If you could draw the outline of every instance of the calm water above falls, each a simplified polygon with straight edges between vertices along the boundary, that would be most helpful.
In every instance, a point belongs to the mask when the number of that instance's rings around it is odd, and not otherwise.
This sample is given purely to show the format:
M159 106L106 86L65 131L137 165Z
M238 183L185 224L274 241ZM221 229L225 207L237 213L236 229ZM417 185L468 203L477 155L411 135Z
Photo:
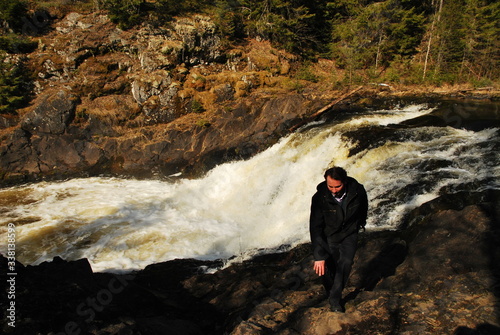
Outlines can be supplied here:
M218 259L234 256L250 257L260 248L271 249L309 241L308 222L310 199L326 168L333 164L344 166L350 174L365 185L370 201L368 229L396 229L408 211L446 192L499 188L499 109L494 104L481 107L466 105L452 113L425 105L414 105L391 110L382 110L338 116L336 120L312 124L282 140L271 148L248 160L219 165L202 178L194 180L181 179L174 182L150 180L143 181L112 178L90 178L48 183L44 182L0 190L0 252L6 254L7 224L15 223L17 236L17 259L24 264L37 264L58 255L66 259L88 258L95 271L140 269L152 263L178 258ZM449 125L428 125L434 115L444 119Z

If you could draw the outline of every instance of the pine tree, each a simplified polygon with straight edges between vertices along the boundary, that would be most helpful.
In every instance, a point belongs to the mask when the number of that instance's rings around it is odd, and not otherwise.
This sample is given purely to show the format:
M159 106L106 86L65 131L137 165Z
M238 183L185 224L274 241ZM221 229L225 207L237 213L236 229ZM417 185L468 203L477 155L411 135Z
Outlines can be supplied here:
M109 12L109 16L110 20L118 25L122 29L128 29L139 23L142 19L141 17L144 12L145 0L103 0L103 5Z
M21 107L29 99L29 85L30 79L28 73L24 67L22 60L16 63L12 63L11 61L7 61L6 55L0 54L0 114L9 113L14 114L17 108Z
M401 1L395 0L390 0L385 2L376 2L362 8L360 1L356 7L350 0L342 6L336 5L339 11L335 17L333 36L336 57L340 64L346 65L360 69L370 67L387 66L396 57L409 57L417 52L417 47L420 43L424 31L425 17L422 10L418 11L415 7L403 8ZM341 13L348 15L343 17Z
M261 38L269 41L291 52L301 52L318 43L316 35L311 25L315 15L309 11L302 1L278 0L242 0L240 2L243 8L246 19L246 23L247 34L251 37Z
M479 81L483 78L491 80L499 77L500 73L500 39L497 37L500 36L500 3L497 1L469 0L467 6L467 24L465 44L465 52L462 69L467 78L471 80Z
M441 15L441 20L438 26L440 37L437 56L436 73L440 71L452 74L457 74L464 56L465 44L465 16L466 10L465 1L461 0L457 0L453 1L448 1L444 3Z
M215 20L220 32L225 38L230 40L242 38L244 37L244 29L243 16L241 12L239 3L235 0L217 0L215 4L214 12Z
M27 12L27 7L26 3L18 0L0 0L0 26L6 26L16 32L21 32L24 23L21 18L25 16Z

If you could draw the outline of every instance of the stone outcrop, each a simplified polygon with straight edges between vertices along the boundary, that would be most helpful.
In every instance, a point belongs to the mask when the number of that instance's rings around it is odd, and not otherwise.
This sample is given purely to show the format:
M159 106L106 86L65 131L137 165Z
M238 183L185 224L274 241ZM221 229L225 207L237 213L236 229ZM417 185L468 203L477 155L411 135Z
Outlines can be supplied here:
M35 104L33 110L22 117L21 125L6 136L0 147L1 167L8 180L28 180L32 178L47 177L83 176L93 174L115 174L150 177L156 174L167 175L183 171L189 173L200 173L225 160L247 158L277 141L300 115L316 108L320 102L312 102L300 95L291 95L281 98L244 99L231 110L222 112L217 116L209 116L205 119L195 115L188 115L173 122L147 127L123 130L121 118L126 119L126 115L114 114L105 121L93 115L81 120L75 113L75 98L69 92L57 91L52 95L48 95ZM88 105L92 112L106 106L122 107L122 114L134 113L134 104L119 97L107 97L102 99L97 99ZM153 111L147 116L159 122L158 115Z
M354 270L345 293L345 315L329 311L320 279L312 272L312 258L307 244L279 254L266 254L244 262L177 260L151 265L141 271L125 274L94 273L86 259L67 261L59 258L34 266L15 265L15 299L1 294L1 306L7 306L14 300L16 308L13 315L4 307L1 328L5 334L288 334L498 334L500 330L500 233L497 191L444 196L421 207L409 215L401 231L369 232L362 236ZM337 98L307 91L275 89L294 65L295 57L255 41L227 51L222 45L209 18L202 16L176 19L169 29L142 26L129 31L120 30L104 15L86 15L71 13L48 29L45 35L37 36L38 50L28 55L29 64L36 76L34 97L30 106L14 115L0 115L0 173L2 185L39 179L108 174L150 177L162 177L174 173L199 174L223 161L251 156L275 142L306 117ZM10 286L8 274L2 270L0 280ZM0 257L1 268L6 269L7 259ZM16 329L9 327L9 316L13 317ZM206 269L219 269L213 274Z
M39 48L28 55L28 64L36 76L34 83L34 96L30 106L14 115L0 116L0 174L2 185L48 178L61 178L102 174L144 177L159 177L181 172L186 174L200 173L224 160L247 157L272 144L294 123L326 104L326 100L316 96L294 92L272 91L284 69L289 69L294 57L255 41L239 49L229 49L223 46L209 17L199 15L175 19L168 29L145 25L126 31L120 30L104 15L71 13L60 20L54 21L45 34L35 37Z
M360 240L353 273L344 292L346 313L331 313L320 280L313 272L310 245L300 245L287 252L263 255L241 263L236 258L224 267L223 261L177 260L151 265L140 271L126 274L92 273L88 260L65 261L59 258L34 266L16 265L15 331L26 335L35 334L251 334L417 334L492 335L500 333L500 265L499 193L494 191L482 193L447 195L421 206L408 217L408 227L401 231L367 232ZM3 317L2 330L8 335L14 331ZM8 306L7 295L1 295L2 306ZM6 274L2 272L0 280L7 282ZM1 265L5 268L6 258L0 258ZM221 268L213 274L205 270Z
M266 41L247 40L232 46L224 46L213 22L206 16L200 15L184 18L176 18L161 28L145 24L126 31L118 29L104 13L83 14L73 13L53 20L44 12L43 27L34 30L32 39L39 47L26 56L26 64L33 74L33 95L30 105L14 114L0 115L0 186L30 181L99 175L111 175L161 178L182 172L184 176L200 175L215 165L229 160L246 158L268 147L291 130L295 129L317 111L344 96L346 92L335 91L323 82L314 83L293 76L302 67L299 57L274 48ZM385 87L365 87L352 98L352 102L365 103L390 94ZM332 61L320 60L315 67L325 78L336 77L331 72L335 67Z
M64 133L69 123L74 120L76 105L76 98L67 92L62 90L52 95L44 95L40 104L35 107L33 111L24 116L21 123L21 129L32 134L43 134L60 135Z

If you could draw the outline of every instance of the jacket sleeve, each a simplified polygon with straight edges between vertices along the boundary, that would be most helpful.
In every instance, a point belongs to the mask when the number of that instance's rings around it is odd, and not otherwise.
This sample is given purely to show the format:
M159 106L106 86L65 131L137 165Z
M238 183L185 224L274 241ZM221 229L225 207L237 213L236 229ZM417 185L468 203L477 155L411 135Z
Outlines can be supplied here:
M326 260L329 256L329 249L324 232L325 224L324 217L320 207L319 202L318 196L313 196L312 200L310 218L310 239L311 237L313 255L315 260Z
M367 193L363 185L360 185L359 195L360 197L360 228L364 228L366 224L368 212L368 200Z

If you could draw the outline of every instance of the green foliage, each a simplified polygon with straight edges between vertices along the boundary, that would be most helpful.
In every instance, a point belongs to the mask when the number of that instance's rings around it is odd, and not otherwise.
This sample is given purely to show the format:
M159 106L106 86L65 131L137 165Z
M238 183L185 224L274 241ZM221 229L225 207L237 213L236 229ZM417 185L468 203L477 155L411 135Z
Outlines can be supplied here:
M240 39L245 37L244 17L241 10L238 10L240 4L235 0L216 0L215 6L213 12L214 20L217 26L220 34L224 37L229 40L235 40Z
M466 12L465 3L463 0L458 0L451 2L445 2L441 14L441 19L439 27L440 34L439 57L440 66L446 71L448 72L456 73L464 56L465 44L466 26L465 15L457 15L457 13L462 13Z
M30 79L28 72L24 66L23 62L13 63L12 61L8 61L5 55L0 54L0 114L9 113L15 113L16 109L21 107L29 100L29 87Z
M315 25L316 13L313 13L308 6L315 3L314 1L266 0L241 0L240 4L246 19L245 24L247 35L254 38L259 38L271 41L275 45L283 48L290 52L303 53L307 53L308 49L318 50L319 32L314 29Z
M186 13L192 13L201 11L205 8L210 5L214 5L213 1L209 0L182 0L184 1L176 0L158 0L154 6L154 10L165 15L170 16L178 15Z
M31 78L29 73L24 64L25 61L21 58L8 56L8 54L19 54L30 53L37 47L37 43L32 41L21 35L25 21L22 19L27 17L27 3L16 0L0 0L0 26L3 26L8 31L0 35L0 114L8 113L15 114L17 109L23 107L29 99Z
M394 57L399 55L405 57L409 57L416 53L418 47L421 41L424 31L425 18L423 13L416 13L414 8L409 10L399 9L394 11L393 18L387 29L387 33L389 37L384 49L385 54L391 54L393 55L385 58L385 60L392 60Z
M10 28L16 32L21 32L24 23L21 19L26 16L27 10L27 6L26 2L17 0L0 0L0 23L2 22L6 24Z
M129 29L134 26L138 24L143 20L142 15L144 15L146 11L146 2L143 0L104 0L102 4L109 12L109 17L111 21L117 24L119 28L124 29Z
M402 5L403 1L393 0L382 2L377 2L367 6L361 6L362 1L347 1L341 8L338 3L334 8L340 12L335 13L333 36L334 42L333 54L341 66L348 68L367 68L371 66L386 66L397 56L409 57L416 53L425 29L425 15L421 12L417 12L415 8L405 9Z
M197 126L203 128L207 128L211 126L211 124L208 120L204 119L199 119L196 123Z
M500 51L500 42L498 38L500 34L500 3L496 1L478 0L460 0L452 2L445 1L437 2L441 5L434 8L433 23L437 27L430 31L432 43L428 42L429 68L429 79L438 82L472 82L485 79L498 79L499 75Z
M152 2L144 0L100 0L104 9L108 10L110 19L122 29L129 29L147 20L157 24L164 24L172 19L173 16L197 12L201 11L209 5L213 5L213 1L209 0L159 0Z
M341 82L351 84L365 82L421 83L470 82L476 86L497 81L500 75L500 1L486 0L283 0L89 0L67 2L57 0L48 2L42 1L30 2L30 9L37 10L34 6L53 4L68 6L67 12L81 7L83 3L107 10L110 19L123 29L129 29L146 21L157 26L167 25L173 17L201 13L211 15L226 46L247 38L269 41L276 47L299 55L308 62L320 57L333 58L337 66L345 70ZM3 29L0 38L0 49L10 54L31 53L38 45L21 35L28 13L28 0L0 0L0 25ZM1 100L2 110L23 100L19 89L28 79L11 64L1 63ZM300 90L305 81L316 82L320 80L309 63L304 63L290 80L294 89ZM193 112L202 111L202 107L193 102Z
M155 1L137 0L101 0L110 13L110 17L125 30L147 19L159 25L167 24L174 16L200 12L211 15L226 44L245 38L253 38L270 41L274 46L300 55L309 60L321 56L335 59L338 66L344 69L349 82L358 82L362 70L365 77L373 78L395 64L411 64L404 68L412 82L418 82L416 73L420 73L424 80L426 71L433 81L445 77L455 80L478 80L482 78L499 78L500 48L500 2L488 0L459 0L455 1L433 0L200 0L159 0ZM396 69L391 77L402 77ZM300 78L311 74L298 72ZM444 76L449 72L454 76Z
M201 102L195 99L193 99L191 103L191 108L192 112L197 113L201 113L205 112L205 110Z
M498 36L500 36L500 2L496 1L491 1L469 0L466 8L466 25L464 43L465 41L462 70L464 67L472 77L471 80L482 80L483 77L490 78L498 78L500 75L500 67L497 65L500 64L500 40Z
M382 73L378 79L378 83L379 82L408 85L421 84L422 82L422 66L418 63L412 62L409 58L398 56L392 61L387 70Z
M295 78L299 80L304 80L316 83L320 81L318 77L312 70L309 64L306 63L298 69L297 74L296 72Z
M304 90L305 86L304 83L297 79L288 78L283 81L282 86L286 89L292 91L296 91L294 92L300 93Z
M2 50L12 54L24 53L28 53L33 51L37 47L37 43L18 35L14 34L6 34L0 37L0 50Z
M477 88L492 87L494 83L493 82L491 79L482 77L482 78L473 79L472 81L471 81L474 87Z

